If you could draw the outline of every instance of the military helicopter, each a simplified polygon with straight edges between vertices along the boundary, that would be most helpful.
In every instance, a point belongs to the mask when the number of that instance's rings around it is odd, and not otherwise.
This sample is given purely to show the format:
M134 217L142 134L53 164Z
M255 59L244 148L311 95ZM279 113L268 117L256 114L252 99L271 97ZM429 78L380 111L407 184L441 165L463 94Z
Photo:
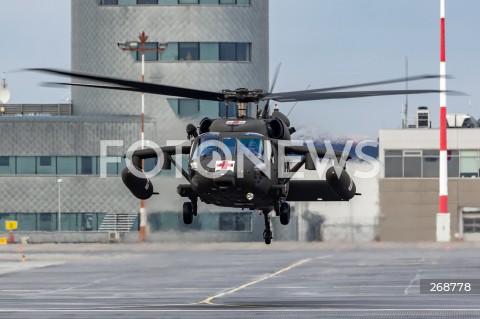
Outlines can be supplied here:
M32 69L32 70L97 82L107 84L75 83L56 82L55 84L146 93L214 101L224 101L227 109L227 117L214 119L205 118L197 125L187 124L186 131L190 145L179 147L169 146L158 149L141 149L125 155L133 163L122 171L122 180L131 193L139 199L146 200L155 194L152 183L146 176L142 168L142 161L149 158L157 158L159 154L163 154L163 169L171 169L172 162L189 183L177 185L177 192L182 197L188 199L183 205L183 222L190 225L199 212L198 201L219 206L262 211L265 223L264 240L266 244L271 244L273 236L270 226L269 212L274 211L284 226L290 222L291 209L288 202L297 201L349 201L357 194L355 184L343 166L332 166L326 171L325 180L293 180L292 176L304 166L306 170L315 170L317 159L329 158L341 164L349 159L349 155L305 145L293 145L288 143L295 132L287 116L276 109L270 112L269 101L288 102L410 94L439 93L439 90L340 91L339 90L375 85L435 78L440 77L436 75L427 75L350 85L290 92L272 93L273 87L267 92L263 90L250 90L243 88L213 92L115 78L89 74L50 69ZM188 169L183 169L174 157L178 153L189 156ZM249 103L254 103L257 107L256 117L249 117L247 110ZM228 114L228 105L231 101L237 104L237 114ZM297 156L297 164L291 165L283 159L287 156Z

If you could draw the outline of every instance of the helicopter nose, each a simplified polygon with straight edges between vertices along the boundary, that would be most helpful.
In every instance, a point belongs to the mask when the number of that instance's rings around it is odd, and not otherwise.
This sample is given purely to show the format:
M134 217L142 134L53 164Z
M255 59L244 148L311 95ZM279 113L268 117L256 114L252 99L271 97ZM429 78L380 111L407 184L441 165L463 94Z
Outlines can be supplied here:
M233 172L231 171L225 171L227 172L221 171L216 171L213 176L213 180L214 184L222 190L224 190L235 185L235 177Z

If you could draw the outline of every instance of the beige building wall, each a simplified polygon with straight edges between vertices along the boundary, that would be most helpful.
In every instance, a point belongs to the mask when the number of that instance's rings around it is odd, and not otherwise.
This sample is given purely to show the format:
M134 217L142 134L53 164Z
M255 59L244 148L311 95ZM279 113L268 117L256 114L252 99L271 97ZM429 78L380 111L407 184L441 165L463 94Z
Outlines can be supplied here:
M379 182L379 203L380 207L378 235L382 241L436 241L436 215L438 210L439 182L438 178L385 178L383 170ZM453 241L457 236L463 237L463 231L461 222L463 209L467 207L480 207L480 178L449 178L449 211L451 215L451 237ZM438 130L430 129L422 130L415 129L405 130L384 130L380 131L379 159L384 164L384 149L408 150L423 149L433 149L438 148ZM457 150L480 149L480 129L449 129L449 150Z

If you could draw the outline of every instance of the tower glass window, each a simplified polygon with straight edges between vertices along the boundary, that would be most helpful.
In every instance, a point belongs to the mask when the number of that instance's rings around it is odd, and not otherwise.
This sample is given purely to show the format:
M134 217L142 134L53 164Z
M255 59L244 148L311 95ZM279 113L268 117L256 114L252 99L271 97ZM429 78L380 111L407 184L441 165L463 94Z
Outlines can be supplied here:
M187 42L183 43L179 43L178 46L178 52L179 60L186 61L194 61L199 60L199 43L193 42Z

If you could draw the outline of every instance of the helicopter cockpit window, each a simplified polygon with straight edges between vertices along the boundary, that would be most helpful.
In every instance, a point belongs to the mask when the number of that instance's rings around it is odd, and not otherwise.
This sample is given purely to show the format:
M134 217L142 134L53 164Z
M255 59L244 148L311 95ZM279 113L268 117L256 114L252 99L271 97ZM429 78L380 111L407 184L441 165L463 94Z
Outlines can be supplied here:
M235 138L224 138L223 137L222 142L224 144L223 148L225 149L225 152L227 147L229 151L231 156L233 157L235 155L236 143L237 139ZM221 153L222 155L226 155L223 150Z
M241 142L251 153L260 158L262 158L264 153L263 142L263 140L259 138L241 138L240 140Z
M200 138L196 146L193 154L193 158L211 156L215 152L217 152L219 141L219 139L215 137L206 137L204 138Z

